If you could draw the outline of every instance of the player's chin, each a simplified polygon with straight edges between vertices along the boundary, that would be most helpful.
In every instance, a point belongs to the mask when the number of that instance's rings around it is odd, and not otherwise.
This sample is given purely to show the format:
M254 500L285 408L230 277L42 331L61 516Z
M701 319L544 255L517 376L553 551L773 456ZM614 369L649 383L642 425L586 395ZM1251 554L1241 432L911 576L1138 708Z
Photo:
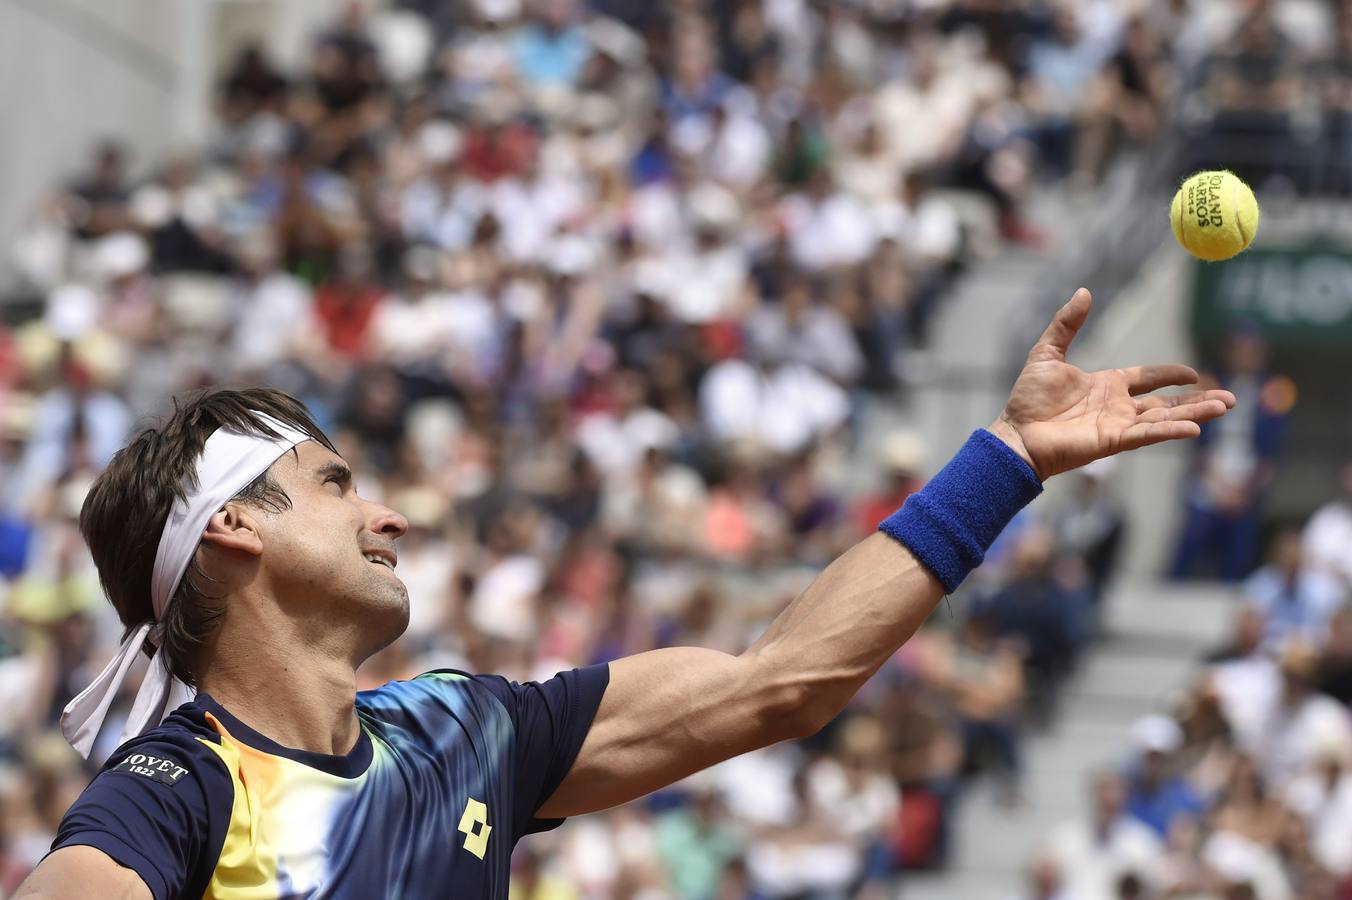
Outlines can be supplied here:
M383 578L381 584L368 593L364 603L369 619L380 622L379 630L390 635L390 641L405 631L410 618L409 597L407 589L401 580L390 578Z
M402 580L390 573L389 576L383 577L379 592L375 595L381 598L381 605L388 608L401 610L407 618L409 603L409 596L407 588Z
M363 598L361 613L361 631L370 643L365 649L367 655L373 654L386 647L402 636L407 629L410 619L409 601L406 590L400 581L396 587L388 587L382 592L370 592Z

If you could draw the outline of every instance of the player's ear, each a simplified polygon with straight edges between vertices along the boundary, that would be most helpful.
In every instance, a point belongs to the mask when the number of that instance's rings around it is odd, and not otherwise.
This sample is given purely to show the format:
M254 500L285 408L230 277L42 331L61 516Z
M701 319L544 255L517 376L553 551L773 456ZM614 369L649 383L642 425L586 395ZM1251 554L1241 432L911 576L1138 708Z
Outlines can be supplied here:
M203 533L203 541L207 546L244 553L255 556L261 555L263 547L257 519L252 510L243 504L233 501L211 516Z

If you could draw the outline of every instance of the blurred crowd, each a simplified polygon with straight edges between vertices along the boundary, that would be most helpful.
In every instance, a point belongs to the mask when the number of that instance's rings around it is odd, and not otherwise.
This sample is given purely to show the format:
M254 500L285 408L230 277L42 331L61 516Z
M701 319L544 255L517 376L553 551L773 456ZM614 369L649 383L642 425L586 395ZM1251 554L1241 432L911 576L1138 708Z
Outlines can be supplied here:
M1352 609L1347 604L1352 566L1352 464L1344 469L1336 494L1299 529L1284 530L1274 538L1269 559L1238 585L1239 603L1231 636L1208 654L1196 676L1167 714L1148 715L1132 726L1126 758L1092 778L1089 815L1053 831L1032 872L1026 897L1040 900L1219 897L1252 900L1341 900L1352 895Z
M941 462L908 430L861 447L856 428L871 405L897 402L907 357L982 235L1037 248L1045 238L1024 212L1030 190L1093 187L1117 154L1149 140L1163 124L1184 68L1272 3L748 0L657 4L610 0L430 2L350 7L313 40L301 71L282 71L259 45L241 50L221 79L211 141L161 160L135 160L117 140L97 146L85 168L37 207L11 254L20 283L7 300L0 339L0 896L41 859L61 814L88 778L52 727L61 707L100 667L121 634L75 526L87 486L133 431L191 388L268 383L304 399L358 474L358 489L408 516L398 568L413 601L408 634L361 670L364 687L446 665L528 679L653 648L692 643L738 653L832 557L871 531ZM988 773L1011 808L1019 806L1022 735L1054 714L1057 693L1093 635L1126 525L1104 465L1077 474L1061 501L1019 518L971 581L959 617L944 609L819 737L741 758L646 800L530 840L517 855L514 897L837 897L883 893L902 869L943 865L952 806L968 778ZM1274 629L1341 635L1331 610L1288 615L1280 575L1270 575L1258 644L1275 647ZM1317 779L1302 789L1306 823L1332 798ZM1250 781L1261 795L1269 761L1250 753ZM116 745L115 720L96 748L95 763ZM1285 669L1262 662L1274 699ZM1167 827L1139 843L1166 848Z
M1181 117L1199 167L1222 166L1260 183L1276 175L1300 190L1347 195L1352 189L1352 8L1346 0L1323 2L1263 2L1234 5L1229 11L1218 6L1210 17L1198 17L1179 39L1196 62L1188 87L1193 95ZM1228 34L1222 45L1212 42L1217 33ZM1258 10L1260 14L1236 14L1243 7Z

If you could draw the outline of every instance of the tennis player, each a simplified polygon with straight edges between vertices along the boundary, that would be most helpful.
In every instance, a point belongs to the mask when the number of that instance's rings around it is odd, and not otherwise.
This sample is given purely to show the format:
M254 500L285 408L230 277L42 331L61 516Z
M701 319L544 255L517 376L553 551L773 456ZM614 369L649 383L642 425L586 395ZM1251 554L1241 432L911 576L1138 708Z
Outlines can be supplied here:
M821 729L978 562L1008 520L1039 493L1046 478L1114 453L1199 434L1199 423L1221 416L1235 401L1225 390L1156 397L1155 389L1196 382L1192 369L1171 364L1085 373L1064 361L1066 351L1090 310L1090 295L1082 289L1060 310L1030 355L997 422L975 434L950 463L871 536L834 561L749 650L737 657L699 648L667 648L521 685L493 676L440 670L358 694L354 673L364 660L397 638L408 622L408 594L396 574L397 542L408 525L398 513L357 495L349 468L298 402L269 390L219 391L183 403L161 428L140 432L99 477L85 502L80 523L108 595L128 630L120 654L65 711L62 729L86 756L130 663L155 648L119 748L64 817L51 852L17 892L20 898L431 900L435 898L506 898L512 848L523 835L557 826L563 818L622 804L732 756Z

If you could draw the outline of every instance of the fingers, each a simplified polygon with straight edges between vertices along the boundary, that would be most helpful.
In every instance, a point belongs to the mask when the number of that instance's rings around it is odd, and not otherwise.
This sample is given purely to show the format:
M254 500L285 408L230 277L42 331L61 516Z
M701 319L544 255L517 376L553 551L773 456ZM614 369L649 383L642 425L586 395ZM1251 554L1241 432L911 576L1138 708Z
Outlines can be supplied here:
M1174 396L1147 397L1136 400L1138 414L1135 423L1123 432L1117 452L1128 451L1173 440L1197 438L1201 432L1201 424L1219 418L1234 406L1235 398L1229 391L1209 390Z
M1229 407L1221 399L1208 399L1203 401L1172 406L1163 406L1151 408L1139 413L1136 420L1137 424L1146 424L1177 421L1189 421L1201 423L1215 419L1225 414Z
M1088 290L1080 287L1058 311L1031 352L1030 357L1063 359L1071 343L1086 320L1093 300Z
M1119 370L1127 382L1129 392L1133 395L1143 394L1168 386L1195 384L1198 380L1198 373L1190 367L1182 365L1148 365L1127 368Z
M1235 401L1234 395L1226 390L1208 390L1188 392L1183 394L1167 395L1154 395L1137 398L1135 402L1137 412L1141 413L1151 409L1184 406L1209 400L1217 400L1221 402L1228 408L1233 408Z
M1173 440L1195 438L1201 434L1200 426L1194 421L1167 421L1161 422L1135 424L1123 432L1118 452L1128 451Z

